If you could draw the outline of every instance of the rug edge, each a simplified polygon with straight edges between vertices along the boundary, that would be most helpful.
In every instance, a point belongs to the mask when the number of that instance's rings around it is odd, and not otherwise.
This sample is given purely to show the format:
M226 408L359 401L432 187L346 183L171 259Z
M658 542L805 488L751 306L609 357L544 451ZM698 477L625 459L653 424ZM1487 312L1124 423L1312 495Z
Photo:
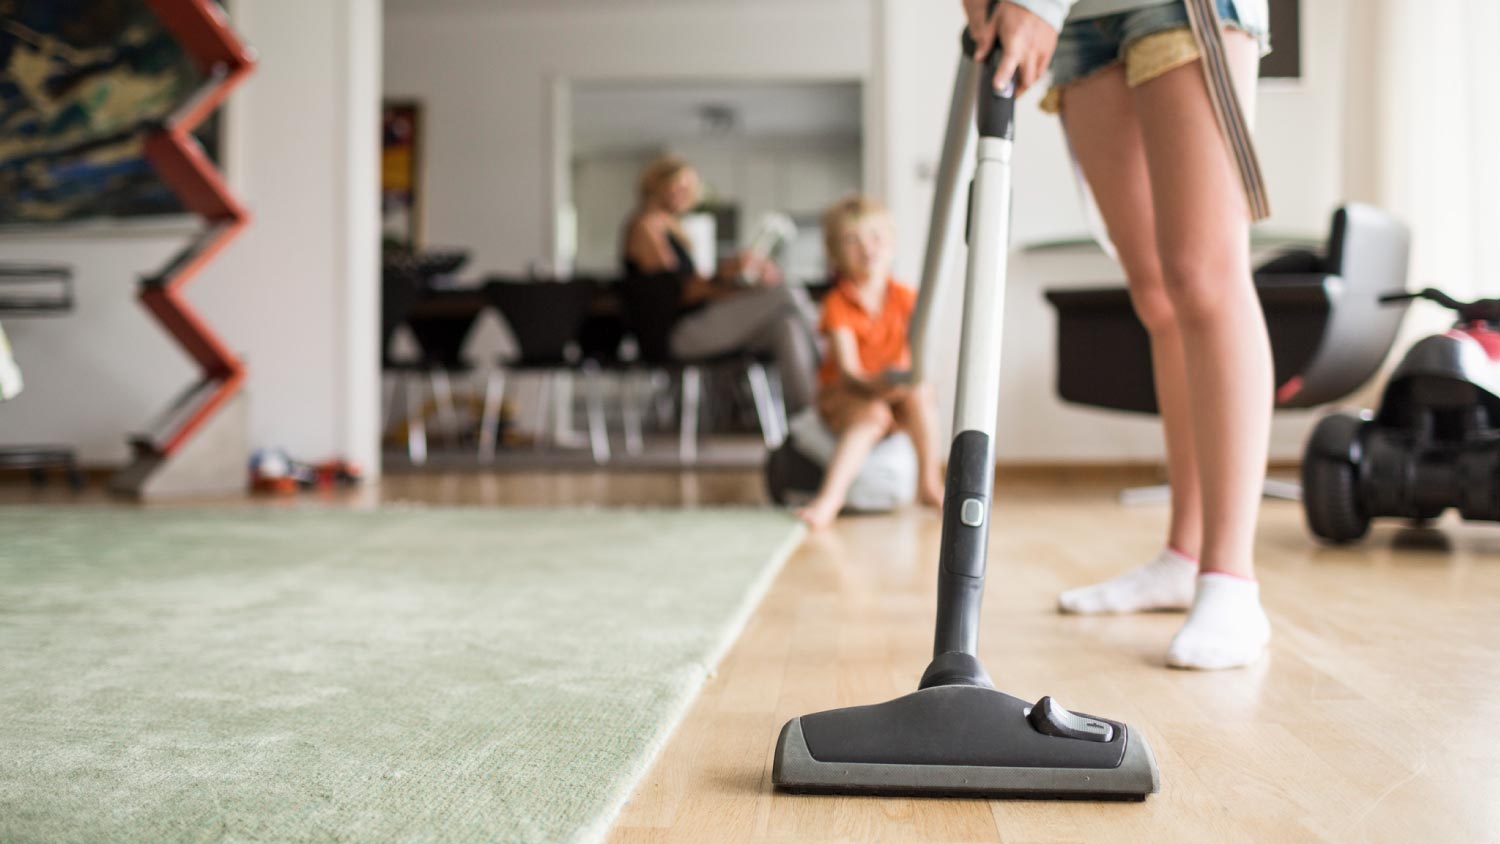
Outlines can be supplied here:
M777 548L761 572L752 583L739 607L729 619L721 635L699 667L699 676L672 705L657 732L653 736L641 755L632 765L622 786L611 794L599 819L580 829L572 840L589 844L603 844L635 790L650 772L663 751L699 698L704 684L713 677L719 665L739 638L789 560L801 545L807 534L806 526L799 523L792 526L790 534Z

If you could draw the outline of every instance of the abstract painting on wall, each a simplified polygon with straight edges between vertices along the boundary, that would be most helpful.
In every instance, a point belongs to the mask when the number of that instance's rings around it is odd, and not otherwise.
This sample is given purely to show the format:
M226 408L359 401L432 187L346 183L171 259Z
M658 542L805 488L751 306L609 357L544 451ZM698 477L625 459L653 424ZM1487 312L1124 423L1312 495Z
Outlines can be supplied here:
M143 133L190 96L204 77L143 0L0 0L0 225L68 223L81 220L183 214L185 210L143 157ZM214 118L196 133L211 159L218 160L218 121Z
M381 223L383 243L387 249L418 250L422 247L421 144L421 106L411 101L387 101L383 107L382 126Z

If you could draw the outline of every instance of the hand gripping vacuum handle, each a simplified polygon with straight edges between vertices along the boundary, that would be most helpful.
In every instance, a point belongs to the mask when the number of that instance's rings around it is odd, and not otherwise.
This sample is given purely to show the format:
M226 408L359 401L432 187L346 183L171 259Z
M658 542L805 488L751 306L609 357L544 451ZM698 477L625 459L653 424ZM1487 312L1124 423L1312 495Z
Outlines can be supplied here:
M1000 138L1014 140L1014 79L1002 91L994 90L993 83L998 74L1004 50L998 42L986 58L980 82L977 112L977 126L980 137ZM966 28L962 35L962 48L966 57L972 61L978 45ZM996 3L991 3L992 12Z

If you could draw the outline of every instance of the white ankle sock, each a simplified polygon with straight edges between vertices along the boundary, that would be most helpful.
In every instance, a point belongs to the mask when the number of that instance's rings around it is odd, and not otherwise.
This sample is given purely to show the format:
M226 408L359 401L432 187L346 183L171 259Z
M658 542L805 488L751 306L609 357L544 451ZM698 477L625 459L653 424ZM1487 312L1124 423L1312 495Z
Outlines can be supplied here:
M1270 638L1270 623L1260 603L1259 584L1255 581L1228 574L1211 572L1198 576L1196 594L1191 611L1182 629L1177 633L1168 649L1166 660L1171 667L1211 670L1241 667L1257 661L1265 650Z
M1059 596L1058 605L1061 612L1083 614L1130 613L1154 610L1182 610L1192 606L1199 565L1192 559L1167 547L1150 563L1105 582L1066 591Z

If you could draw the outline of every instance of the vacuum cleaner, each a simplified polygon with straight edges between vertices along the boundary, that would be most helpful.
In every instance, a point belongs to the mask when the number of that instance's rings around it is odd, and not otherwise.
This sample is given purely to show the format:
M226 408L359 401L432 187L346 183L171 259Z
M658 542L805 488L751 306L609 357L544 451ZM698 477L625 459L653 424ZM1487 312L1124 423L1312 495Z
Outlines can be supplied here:
M774 786L789 791L857 794L1120 800L1141 800L1159 790L1159 769L1145 736L1120 721L1070 711L1049 696L1032 702L997 691L976 655L994 471L994 449L1010 205L1014 107L1013 85L998 93L988 82L998 74L999 45L982 66L973 60L976 45L966 32L938 177L918 307L913 316L913 339L920 366L946 271L958 247L955 221L962 210L957 189L960 165L978 146L968 208L970 242L962 322L955 429L946 477L934 656L915 692L888 702L803 715L784 725L776 747L772 778Z
M1500 299L1461 302L1430 287L1419 292L1382 296L1383 303L1403 303L1419 297L1456 311L1458 318L1451 330L1421 339L1407 352L1390 377L1378 413L1335 413L1321 419L1310 437L1303 459L1303 507L1311 533L1328 543L1347 543L1365 536L1374 517L1395 517L1425 522L1454 507L1467 520L1500 521L1500 329Z

